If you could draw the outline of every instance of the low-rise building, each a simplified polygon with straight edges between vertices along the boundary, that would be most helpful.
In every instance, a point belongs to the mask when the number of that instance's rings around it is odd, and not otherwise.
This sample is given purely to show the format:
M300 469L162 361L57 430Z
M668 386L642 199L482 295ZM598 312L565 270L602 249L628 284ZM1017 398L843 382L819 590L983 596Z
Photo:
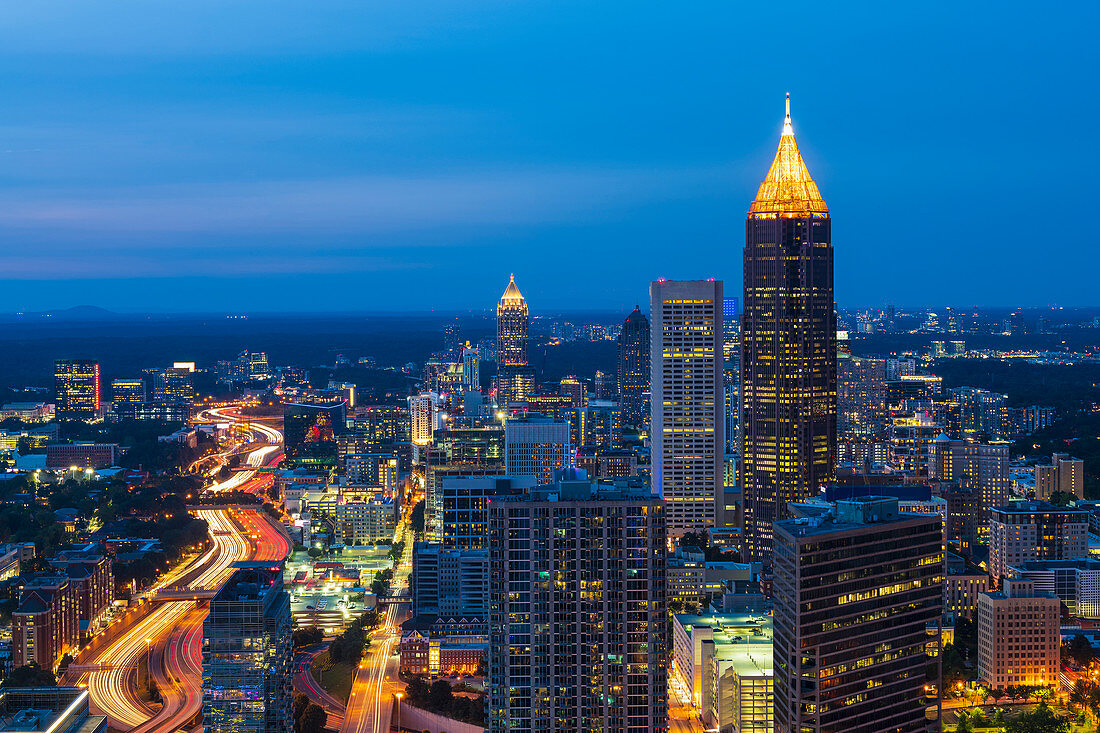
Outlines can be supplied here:
M762 614L697 615L679 614L673 616L672 663L675 685L681 686L708 726L724 731L761 733L772 730L772 628L770 618Z
M1060 601L1054 595L1037 591L1033 580L1005 579L1003 591L983 594L979 597L977 612L978 642L978 670L980 679L991 688L1004 688L1015 685L1050 686L1057 688L1059 681L1060 643Z
M46 468L51 469L63 469L73 467L84 469L95 469L109 467L117 464L119 455L119 444L87 443L46 445Z
M1033 581L1036 591L1054 595L1065 605L1070 615L1087 619L1100 619L1100 560L1092 558L1070 560L1029 562L1009 567L1009 572L1012 577Z
M338 541L346 545L357 545L372 544L393 539L396 523L393 501L338 501L335 507L335 535Z

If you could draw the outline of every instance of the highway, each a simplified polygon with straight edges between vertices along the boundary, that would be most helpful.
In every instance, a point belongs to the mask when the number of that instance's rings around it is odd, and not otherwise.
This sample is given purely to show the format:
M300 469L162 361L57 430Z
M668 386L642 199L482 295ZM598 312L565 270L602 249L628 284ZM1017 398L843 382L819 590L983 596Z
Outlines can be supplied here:
M208 610L192 601L169 601L162 604L89 659L78 659L66 682L88 686L93 712L106 715L112 728L143 733L177 731L201 709L201 657L202 623ZM138 599L148 601L161 590L216 590L224 584L232 572L232 564L241 560L282 560L291 552L290 543L269 517L253 508L234 510L199 509L196 514L207 522L214 546L202 556L169 572ZM212 457L217 463L214 473L232 456L248 450L245 465L258 468L281 461L281 432L258 423L250 423L247 443L234 445ZM243 470L226 482L212 484L207 490L241 490L259 493L273 480L272 475ZM160 692L164 704L156 711L138 697L136 670L140 664L146 667ZM239 422L245 419L228 407L208 409L199 413L200 419Z
M398 677L398 659L395 654L401 633L400 625L408 616L407 604L389 603L382 621L373 633L371 642L352 686L344 719L340 729L340 733L384 733L390 731L395 692L403 692L405 686ZM405 596L408 592L408 580L411 569L412 542L408 541L395 571L391 594ZM407 513L403 513L394 538L395 542L405 538L408 526Z

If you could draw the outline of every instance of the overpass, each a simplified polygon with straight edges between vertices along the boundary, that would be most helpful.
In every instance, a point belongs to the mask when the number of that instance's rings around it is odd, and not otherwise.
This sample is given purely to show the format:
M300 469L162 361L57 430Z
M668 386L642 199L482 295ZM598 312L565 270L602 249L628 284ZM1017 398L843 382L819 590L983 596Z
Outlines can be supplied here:
M213 598L217 594L217 589L161 589L149 600L153 603L179 601L207 601Z

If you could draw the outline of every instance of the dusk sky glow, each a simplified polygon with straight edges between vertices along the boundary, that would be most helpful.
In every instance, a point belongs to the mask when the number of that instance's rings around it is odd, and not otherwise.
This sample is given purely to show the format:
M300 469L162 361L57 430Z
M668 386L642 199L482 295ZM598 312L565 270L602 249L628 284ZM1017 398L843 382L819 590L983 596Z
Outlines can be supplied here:
M650 279L723 278L728 294L739 295L745 212L776 150L788 90L797 142L832 214L838 304L1095 305L1098 87L1097 4L928 4L904 6L811 3L371 2L113 2L10 3L0 17L0 312L91 304L122 311L276 311L477 309L493 307L513 272L534 313L546 309L628 309L645 300Z

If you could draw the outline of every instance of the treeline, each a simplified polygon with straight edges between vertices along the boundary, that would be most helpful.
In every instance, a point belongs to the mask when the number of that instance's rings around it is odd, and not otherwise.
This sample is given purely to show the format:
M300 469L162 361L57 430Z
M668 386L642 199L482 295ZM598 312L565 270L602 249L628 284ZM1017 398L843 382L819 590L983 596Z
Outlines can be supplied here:
M416 707L460 721L481 726L485 725L485 697L482 693L473 699L462 695L455 695L451 686L446 680L437 680L429 686L423 676L416 676L405 686L408 703Z

